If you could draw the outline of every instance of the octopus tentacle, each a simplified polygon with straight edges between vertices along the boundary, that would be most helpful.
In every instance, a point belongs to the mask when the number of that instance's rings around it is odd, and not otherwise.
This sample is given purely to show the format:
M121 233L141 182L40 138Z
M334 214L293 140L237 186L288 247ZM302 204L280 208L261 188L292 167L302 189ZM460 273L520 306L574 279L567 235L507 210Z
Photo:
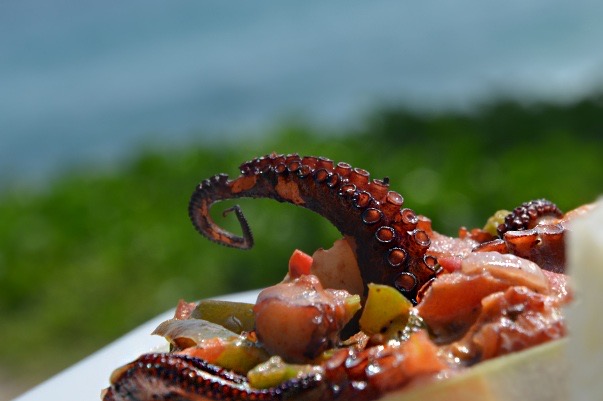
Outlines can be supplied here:
M500 237L480 244L474 248L474 252L480 252L495 251L501 253L510 253L530 260L538 264L542 268L557 273L565 272L566 259L565 254L565 226L557 221L564 216L563 212L551 201L544 199L540 199L522 203L506 216L503 223L496 228ZM549 217L551 221L542 221Z
M538 199L523 203L506 216L503 223L500 224L497 229L498 235L502 238L504 234L509 231L513 231L524 230L533 228L543 217L548 216L559 218L563 216L563 212L552 202L546 199Z
M270 198L280 202L286 202L307 208L327 218L343 235L353 238L356 244L356 254L363 281L388 284L396 287L413 301L419 288L435 275L435 263L425 263L424 257L431 241L426 232L417 228L418 217L411 209L403 208L404 200L402 195L389 189L389 179L371 180L369 172L343 162L335 163L329 159L318 157L270 154L244 163L240 167L241 174L231 181L226 174L217 175L201 182L192 195L189 205L189 215L196 230L211 240L221 244L242 249L249 249L253 243L251 233L240 209L234 208L243 229L243 237L238 236L224 230L211 219L209 212L214 203L228 199L241 198Z
M111 378L111 385L103 396L103 401L143 401L154 399L169 401L195 401L219 399L229 401L258 400L273 400L290 399L296 395L314 389L320 390L319 386L323 383L321 375L309 375L302 378L289 380L277 386L266 389L256 389L249 386L246 377L208 363L201 359L179 354L153 353L143 355L136 360L116 371Z
M242 229L244 236L237 236L221 228L214 223L210 215L210 208L212 203L223 199L216 198L208 202L208 197L210 193L214 194L219 193L227 189L228 177L226 174L220 174L203 181L199 184L189 204L189 216L197 230L211 240L224 245L235 247L241 249L250 249L253 245L253 237L251 231L242 211L238 205L224 211L223 216L234 210Z

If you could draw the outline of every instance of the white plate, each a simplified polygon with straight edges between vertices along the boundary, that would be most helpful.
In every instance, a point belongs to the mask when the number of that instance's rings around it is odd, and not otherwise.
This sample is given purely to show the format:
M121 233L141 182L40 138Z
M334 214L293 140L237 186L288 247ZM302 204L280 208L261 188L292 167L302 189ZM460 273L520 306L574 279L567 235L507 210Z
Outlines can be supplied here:
M154 336L150 334L161 322L173 316L175 310L170 310L145 323L117 340L67 369L18 397L13 401L89 401L100 400L101 389L108 387L110 374L116 368L135 359L142 354L164 346L166 342L162 337ZM214 299L217 299L239 302L255 303L259 290L218 297Z

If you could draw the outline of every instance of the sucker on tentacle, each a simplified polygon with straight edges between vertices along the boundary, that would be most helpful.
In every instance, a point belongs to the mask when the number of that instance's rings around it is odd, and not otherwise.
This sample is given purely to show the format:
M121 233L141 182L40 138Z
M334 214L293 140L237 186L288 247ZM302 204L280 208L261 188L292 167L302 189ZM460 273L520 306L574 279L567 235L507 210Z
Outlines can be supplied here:
M342 234L355 240L356 254L363 281L387 284L396 287L414 302L418 289L436 275L437 260L425 254L431 242L426 232L417 228L418 218L412 209L402 208L404 200L399 193L389 190L389 179L371 180L368 172L342 162L335 164L332 160L318 157L301 157L296 154L282 155L271 154L244 163L240 166L241 176L229 181L227 174L219 174L200 183L191 198L189 205L189 215L196 230L211 240L224 245L248 250L253 244L251 232L239 207L234 208L243 230L243 236L237 236L220 228L210 217L210 208L214 203L232 198L268 198L305 207L329 219Z

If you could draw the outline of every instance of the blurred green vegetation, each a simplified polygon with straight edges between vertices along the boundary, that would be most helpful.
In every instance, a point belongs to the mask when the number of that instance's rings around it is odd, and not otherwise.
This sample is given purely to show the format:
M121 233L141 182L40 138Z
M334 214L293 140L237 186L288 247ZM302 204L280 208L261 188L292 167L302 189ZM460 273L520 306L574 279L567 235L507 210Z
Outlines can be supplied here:
M220 172L237 175L240 162L271 152L321 155L367 169L375 178L390 177L392 188L405 196L405 205L431 218L436 230L454 235L460 226L479 227L496 209L511 208L525 201L546 196L565 211L596 199L603 191L603 101L599 95L570 105L540 104L525 105L503 101L480 107L472 113L448 113L428 114L393 108L372 113L362 126L340 132L327 132L292 123L266 135L266 139L212 147L199 143L183 149L153 148L143 150L130 161L104 172L82 167L66 173L41 190L12 187L0 194L0 262L0 366L10 367L12 374L38 381L71 364L152 317L174 306L180 298L192 300L261 287L275 282L284 275L289 255L296 247L310 253L320 247L329 247L339 234L326 220L304 209L267 200L240 200L255 236L257 245L250 251L233 250L210 243L195 232L187 218L187 202L198 181ZM223 225L238 231L235 219L230 216Z

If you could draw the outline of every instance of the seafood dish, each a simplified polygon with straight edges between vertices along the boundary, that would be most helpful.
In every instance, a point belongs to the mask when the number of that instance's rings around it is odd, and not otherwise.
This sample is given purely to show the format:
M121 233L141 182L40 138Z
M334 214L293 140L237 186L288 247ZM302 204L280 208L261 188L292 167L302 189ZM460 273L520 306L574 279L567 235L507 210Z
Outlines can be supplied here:
M242 230L241 237L223 229L211 217L210 208L221 201L239 198L267 198L304 207L328 219L342 235L330 249L318 249L312 254L294 250L282 281L260 291L255 304L205 300L197 302L179 301L174 317L158 326L153 334L164 336L170 350L145 354L115 370L101 396L102 401L191 400L380 400L449 399L460 388L469 388L475 399L501 399L481 392L484 380L497 381L496 371L506 371L515 375L513 386L532 386L530 373L542 368L551 384L541 391L560 395L541 399L565 399L555 387L567 370L559 359L568 334L565 310L575 297L567 275L566 241L573 222L591 213L595 204L585 204L565 213L548 199L531 200L508 210L495 211L482 228L460 228L456 238L434 231L430 219L407 207L403 195L390 189L389 179L371 179L368 171L324 158L274 153L243 163L236 179L221 173L203 181L193 191L188 212L195 229L209 240L233 248L248 249L253 246L253 235L240 207L235 205L223 213L235 213ZM448 390L438 399L439 386Z

